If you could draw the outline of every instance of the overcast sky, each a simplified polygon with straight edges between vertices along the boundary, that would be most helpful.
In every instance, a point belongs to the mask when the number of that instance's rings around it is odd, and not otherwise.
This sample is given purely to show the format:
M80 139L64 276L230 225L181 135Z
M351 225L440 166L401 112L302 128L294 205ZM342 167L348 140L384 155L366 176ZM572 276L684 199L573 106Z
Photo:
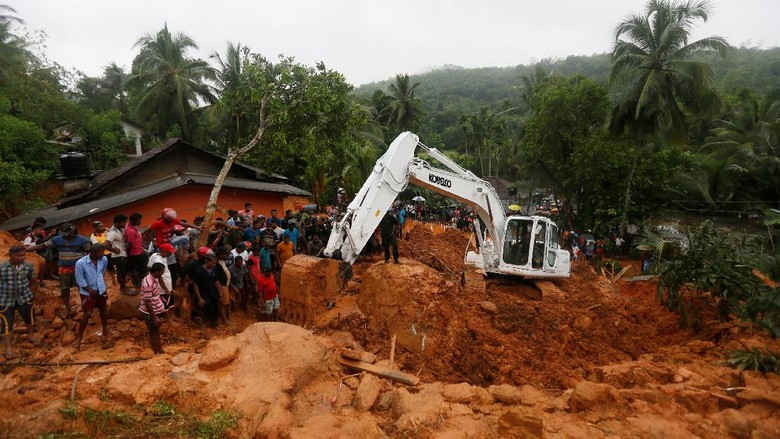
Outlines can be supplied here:
M327 67L343 73L349 82L356 85L386 79L400 73L420 73L445 64L453 64L466 67L511 66L545 58L598 53L610 51L614 26L629 13L641 12L645 0L397 0L393 1L323 0L274 1L256 0L0 0L16 9L29 30L43 30L48 35L46 53L51 60L93 76L101 75L103 66L112 61L128 69L137 50L132 47L141 35L158 31L166 21L172 32L185 32L199 44L200 50L192 55L205 58L216 51L224 52L227 41L239 42L268 57L285 54L309 66L322 60ZM696 31L695 37L718 35L725 37L732 44L767 48L780 46L780 31L776 21L780 15L780 0L714 0L710 20Z

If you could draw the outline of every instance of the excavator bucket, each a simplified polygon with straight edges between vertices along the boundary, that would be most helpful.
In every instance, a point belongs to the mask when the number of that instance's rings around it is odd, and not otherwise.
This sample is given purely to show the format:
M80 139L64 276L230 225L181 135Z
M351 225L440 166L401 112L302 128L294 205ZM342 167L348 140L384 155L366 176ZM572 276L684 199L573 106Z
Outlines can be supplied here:
M351 277L352 273L351 265L345 262L332 259L319 258L305 255L296 255L286 261L281 273L280 295L281 307L280 312L287 323L295 324L304 327L308 327L316 315L326 310L333 299Z

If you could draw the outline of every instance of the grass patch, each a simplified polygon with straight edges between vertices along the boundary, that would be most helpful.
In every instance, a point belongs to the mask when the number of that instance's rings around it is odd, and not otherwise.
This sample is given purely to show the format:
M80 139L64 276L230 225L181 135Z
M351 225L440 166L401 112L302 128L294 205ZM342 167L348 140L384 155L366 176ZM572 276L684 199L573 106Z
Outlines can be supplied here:
M731 352L726 363L731 366L741 370L750 370L759 371L765 373L771 373L780 374L780 358L774 353L767 348L761 349L755 347L749 350L736 350Z
M60 410L61 417L67 420L83 419L89 437L120 437L127 438L172 437L210 439L223 438L228 430L237 427L240 416L235 410L217 409L205 420L192 411L179 411L175 405L167 401L159 400L146 407L138 406L126 411L122 410L98 410L73 402L67 402ZM41 438L84 437L81 433L58 432L40 436Z

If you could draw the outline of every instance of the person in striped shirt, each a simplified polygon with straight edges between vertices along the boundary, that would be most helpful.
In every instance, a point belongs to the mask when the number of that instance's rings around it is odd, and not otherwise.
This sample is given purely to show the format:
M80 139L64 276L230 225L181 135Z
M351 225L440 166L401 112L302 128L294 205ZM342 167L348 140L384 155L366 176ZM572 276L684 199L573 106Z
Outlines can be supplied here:
M164 354L161 344L160 328L162 322L160 315L165 312L165 307L161 298L160 289L160 285L161 279L166 268L165 264L156 261L150 268L149 272L142 281L142 291L141 304L139 308L143 315L149 332L151 345L155 354Z

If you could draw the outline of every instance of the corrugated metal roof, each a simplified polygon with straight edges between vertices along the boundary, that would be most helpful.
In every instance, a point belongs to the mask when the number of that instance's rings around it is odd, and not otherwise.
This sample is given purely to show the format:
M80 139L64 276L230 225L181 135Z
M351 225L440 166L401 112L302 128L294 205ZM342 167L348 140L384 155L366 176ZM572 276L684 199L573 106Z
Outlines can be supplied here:
M153 196L160 193L188 184L199 184L213 186L217 177L198 174L184 174L180 176L174 176L119 194L60 209L52 206L14 217L1 224L0 229L5 230L15 230L24 228L30 225L36 217L41 216L47 219L47 227L53 227L63 223L69 222ZM285 183L273 183L231 178L226 178L223 187L254 190L304 196L310 196L310 193Z
M94 194L118 178L144 164L150 160L163 155L177 145L181 144L224 161L225 158L217 154L194 146L178 138L174 138L168 140L159 146L128 162L123 165L113 169L102 172L96 176L94 181L90 187L85 191L62 199L56 203L60 206L67 206L72 204L81 202ZM259 178L263 177L270 178L281 181L288 181L287 177L274 173L265 171L259 168L234 161L233 166L244 168L254 173Z

